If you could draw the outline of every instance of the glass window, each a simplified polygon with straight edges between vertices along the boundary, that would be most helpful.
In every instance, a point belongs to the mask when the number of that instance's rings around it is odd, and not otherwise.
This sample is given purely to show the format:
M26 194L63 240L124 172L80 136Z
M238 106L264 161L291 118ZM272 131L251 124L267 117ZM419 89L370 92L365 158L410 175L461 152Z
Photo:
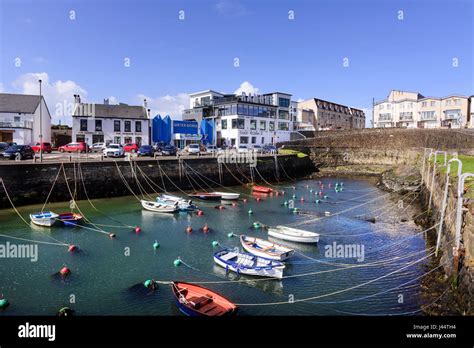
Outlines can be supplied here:
M249 115L249 106L245 104L243 106L243 115Z
M240 143L243 144L248 144L248 138L247 136L243 136L241 137L240 138Z
M95 131L102 131L102 120L95 120Z
M136 121L135 124L135 131L138 132L142 132L142 126L141 121Z
M87 131L87 119L81 119L80 122L80 130L83 131Z
M257 121L255 120L250 120L250 129L252 130L256 130L257 128Z
M262 130L266 130L266 121L260 121L259 129Z
M139 145L139 148L142 144L142 138L140 137L135 137L135 141L138 147Z
M125 137L124 138L124 144L131 144L132 142L132 137L128 136L127 136Z
M274 131L274 121L270 121L269 124L269 131Z
M289 112L286 110L279 110L279 119L281 119L288 120L289 118Z
M242 115L243 113L243 106L242 104L238 104L237 107L237 113L238 115Z
M227 120L222 120L221 123L221 129L227 129Z
M278 122L278 130L286 131L289 130L288 123L286 122Z
M121 124L119 120L114 120L114 131L116 132L120 132L121 130Z
M131 121L125 121L124 124L124 131L127 132L131 132Z
M252 137L251 139L251 143L254 144L256 143L256 137Z
M238 105L234 104L231 106L231 113L232 115L236 115L237 113L237 106Z
M430 106L435 106L435 101L431 101L430 104Z
M244 129L245 124L245 120L243 119L232 119L232 129Z
M116 136L115 138L114 136L114 143L117 144L121 144L121 138L120 136Z
M281 107L289 107L290 103L290 100L286 98L279 98L278 101L279 103L277 104Z

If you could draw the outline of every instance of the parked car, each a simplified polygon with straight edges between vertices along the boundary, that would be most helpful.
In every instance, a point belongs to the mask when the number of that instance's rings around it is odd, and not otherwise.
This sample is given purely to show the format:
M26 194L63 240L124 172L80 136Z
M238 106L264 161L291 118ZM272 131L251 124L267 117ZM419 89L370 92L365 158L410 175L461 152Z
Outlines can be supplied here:
M67 144L58 148L59 152L63 153L66 152L77 152L84 153L89 152L89 148L87 144L83 142L74 142Z
M157 152L161 152L163 148L167 145L168 145L168 144L162 141L158 142L153 145L154 150Z
M263 146L263 152L266 153L273 154L277 153L277 148L273 145L268 145L270 144Z
M125 144L123 147L125 152L137 153L136 152L138 151L139 147L138 145L134 143L129 143L131 144Z
M98 152L102 151L107 147L105 142L98 142L98 143L94 143L90 148L91 151L94 152Z
M206 148L206 153L213 154L218 152L218 150L217 146L213 145L207 145Z
M103 151L103 156L106 157L123 157L125 156L125 152L124 147L120 144L109 144Z
M248 147L245 145L239 145L238 149L237 150L238 153L248 153L249 151Z
M50 153L52 152L52 148L51 144L47 142L43 142L42 147L40 142L35 142L37 143L33 143L30 145L33 150L35 153L40 152L41 147L42 148L42 152L45 153Z
M175 146L170 144L168 144L161 150L161 154L163 155L170 156L175 156L177 152L177 150Z
M3 153L10 145L8 143L4 142L0 142L0 153Z
M1 155L5 158L12 159L16 159L23 160L28 158L32 159L35 157L35 153L31 147L32 146L26 145L12 145L14 146L9 146Z
M153 157L155 152L154 147L150 145L143 145L138 149L137 154L139 156L149 156Z
M200 152L200 145L198 144L189 144L187 148L187 153L191 155L192 154L196 154L197 156Z
M253 145L252 150L255 153L263 153L264 151L263 152L263 147L260 145Z

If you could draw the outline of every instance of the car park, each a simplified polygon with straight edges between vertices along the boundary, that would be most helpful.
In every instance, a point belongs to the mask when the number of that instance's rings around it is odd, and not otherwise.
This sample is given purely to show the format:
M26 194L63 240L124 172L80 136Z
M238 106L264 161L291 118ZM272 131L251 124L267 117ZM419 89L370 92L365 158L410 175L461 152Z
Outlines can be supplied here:
M137 144L133 143L128 143L130 144L125 144L123 147L125 152L136 153L138 151L139 147Z
M42 145L42 147L40 142L35 142L37 143L33 143L30 145L34 152L36 153L40 152L40 149L42 149L42 152L45 153L51 153L52 151L52 147L50 143L46 142L45 141Z
M268 144L263 147L263 152L265 153L272 154L276 154L278 152L276 147L273 145Z
M249 151L248 147L245 145L239 145L238 149L237 150L238 153L248 153Z
M123 157L125 156L125 152L124 147L120 144L109 144L103 151L103 156L106 157Z
M91 145L90 150L93 152L100 152L104 150L107 146L106 147L106 143L102 142L98 142Z
M213 145L207 145L205 151L209 154L213 154L218 152L218 150L217 146Z
M192 144L188 145L186 152L190 155L192 154L199 155L200 153L200 145L195 143L196 144Z
M155 153L154 147L150 145L143 145L138 149L137 154L139 157L144 156L148 156L153 157Z
M252 147L252 151L255 153L263 153L264 151L263 152L263 147L260 145L255 145Z
M10 145L8 143L4 142L0 142L0 154L4 152Z
M62 152L67 152L69 153L74 152L81 153L85 153L89 151L89 148L87 144L83 142L73 142L68 144L67 144L58 148L58 151L64 153Z
M26 145L12 145L14 146L10 146L1 154L4 158L16 160L32 159L35 157L35 153L31 147L32 146Z
M177 150L175 146L170 144L168 144L162 149L161 154L165 156L175 156L177 154Z

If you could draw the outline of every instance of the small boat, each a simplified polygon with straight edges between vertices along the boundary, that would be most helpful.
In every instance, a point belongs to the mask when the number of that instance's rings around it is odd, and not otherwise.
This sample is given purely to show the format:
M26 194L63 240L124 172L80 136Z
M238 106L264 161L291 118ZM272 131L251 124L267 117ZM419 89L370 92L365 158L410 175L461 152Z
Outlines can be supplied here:
M186 200L182 198L176 196L168 195L162 194L164 195L160 195L156 198L156 202L163 204L166 204L173 205L177 203L180 211L193 211L198 209L198 207L194 204L193 204L192 200Z
M213 194L221 195L221 199L224 200L237 200L240 198L240 194L238 193L220 192L213 192Z
M319 234L313 232L297 229L280 225L278 226L268 228L268 235L284 240L302 243L318 243L319 239Z
M188 196L195 198L202 200L217 201L218 201L222 199L222 195L214 193L200 192L194 192Z
M161 213L174 213L178 211L179 210L178 203L172 204L164 204L156 202L151 201L141 200L141 204L144 209L149 211Z
M252 189L253 192L264 193L268 193L266 194L273 192L273 189L269 188L270 187L260 186L253 186Z
M177 306L184 314L191 316L226 316L234 314L239 308L232 302L216 292L201 286L184 282L173 282L172 285L173 294L174 294Z
M281 279L283 276L283 271L285 267L284 263L281 262L260 257L254 255L236 252L231 249L225 249L214 253L214 262L228 271L232 271L241 274L256 276L276 278Z
M294 251L295 250L280 244L274 243L269 241L257 238L241 235L240 240L243 247L246 251L254 255L265 258L273 260L283 261L287 259L293 255Z
M71 212L66 212L68 213L61 213L57 219L67 226L74 226L81 222L83 218L83 216L79 214Z
M38 212L40 213L36 213L30 214L30 218L33 223L39 226L47 227L51 227L57 220L59 216L58 214L51 212Z

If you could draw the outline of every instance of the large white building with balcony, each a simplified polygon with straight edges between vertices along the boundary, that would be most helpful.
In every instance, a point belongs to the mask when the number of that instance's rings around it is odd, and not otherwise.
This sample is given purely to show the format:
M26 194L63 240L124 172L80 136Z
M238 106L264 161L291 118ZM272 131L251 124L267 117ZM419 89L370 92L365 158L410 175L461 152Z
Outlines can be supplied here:
M419 93L402 91L392 90L387 99L378 102L374 104L374 120L375 126L380 128L387 127L426 128L457 128L472 127L472 123L470 119L470 108L469 97L458 95L452 95L445 97L425 97Z
M225 94L211 90L204 91L190 94L190 108L183 111L183 120L195 120L200 122L204 119L213 119L215 126L214 143L219 146L226 146L237 147L241 145L250 147L256 145L274 144L278 142L289 140L293 129L293 122L291 112L291 94L276 92L259 95L254 95L242 93L241 95Z
M81 103L80 96L75 95L75 108L73 114L72 137L73 141L80 142L84 142L89 145L100 142L110 143L127 144L135 143L140 146L150 144L150 122L148 112L146 106L132 106L122 103L115 105L109 103L108 99L105 99L103 104L99 104Z
M43 135L43 142L51 142L51 116L44 98L37 95L30 95L16 94L0 93L0 142L15 142L22 145L40 141L40 135Z

